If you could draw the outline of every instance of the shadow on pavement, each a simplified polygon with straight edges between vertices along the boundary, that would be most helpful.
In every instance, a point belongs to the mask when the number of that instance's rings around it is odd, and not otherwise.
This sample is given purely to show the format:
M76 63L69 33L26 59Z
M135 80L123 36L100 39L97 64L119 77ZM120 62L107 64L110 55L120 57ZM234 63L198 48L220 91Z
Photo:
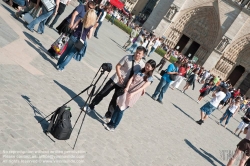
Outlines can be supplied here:
M122 49L123 45L122 47L121 45L114 40L110 38L110 40L112 40L115 44L116 42L117 46L123 50L123 47Z
M192 117L180 108L176 105L173 103L172 103L175 107L188 117L192 120L194 121L196 120L192 118L194 117Z
M44 120L41 122L40 122L46 115L31 103L30 98L24 95L21 95L23 99L27 100L26 101L32 109L33 109L34 113L35 116L34 116L37 121L41 123L40 124L42 128L44 133L45 133L46 129L47 130L49 123L45 120Z
M30 42L26 40L25 40L29 46L30 46L38 52L44 59L45 60L51 63L52 66L56 68L56 63L49 58L48 59L47 55L45 55L43 51L39 48L38 48L33 44Z
M223 166L225 165L211 154L200 148L201 150L201 151L197 148L189 141L186 139L184 140L186 144L196 152L202 157L208 161L211 165L216 166L219 164ZM215 163L216 162L218 163Z
M61 84L55 80L53 81L60 87L72 98L76 96L77 94L68 88ZM104 123L103 122L100 117L102 116L95 111L92 111L89 113L86 114L88 115L92 118L100 122L100 123ZM83 107L86 101L84 100L79 96L74 99L74 100L78 105L81 109L82 105ZM91 91L90 89L89 91Z
M161 80L161 78L156 75L153 75L159 80Z

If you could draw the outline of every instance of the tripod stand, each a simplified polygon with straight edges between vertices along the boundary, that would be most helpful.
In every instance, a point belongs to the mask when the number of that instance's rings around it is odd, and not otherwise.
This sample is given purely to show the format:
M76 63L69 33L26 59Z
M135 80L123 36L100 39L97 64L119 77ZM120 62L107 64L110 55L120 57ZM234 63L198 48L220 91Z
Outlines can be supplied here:
M81 109L81 111L72 129L72 132L75 127L83 111L84 107L85 107L90 104L93 96L98 93L102 86L106 80L112 68L112 65L111 68L107 70L103 64L99 69L96 74L94 78L91 83L91 85L86 88L78 94L72 98L67 102L60 107L62 107L66 105L74 99L91 88L92 86L92 89L89 95L88 96L87 100L85 101L84 105ZM96 88L96 85L102 76L104 75L105 71L108 71L108 73L104 80L102 84L98 89L96 93L94 93ZM81 123L80 128L78 132L77 137L74 144L73 149L74 149L80 133L82 126L86 116L86 111L85 113ZM47 118L55 113L57 111L54 111L48 115L38 122L39 123L40 123ZM101 70L101 72L99 76L95 82L96 83L93 83L100 70Z

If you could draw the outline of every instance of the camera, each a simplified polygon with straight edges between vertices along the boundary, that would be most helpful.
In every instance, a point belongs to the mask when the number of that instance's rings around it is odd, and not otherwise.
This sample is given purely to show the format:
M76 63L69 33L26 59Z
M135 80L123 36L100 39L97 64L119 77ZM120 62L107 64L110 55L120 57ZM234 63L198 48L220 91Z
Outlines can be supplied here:
M110 63L103 63L101 67L104 71L110 72L112 69L112 64Z

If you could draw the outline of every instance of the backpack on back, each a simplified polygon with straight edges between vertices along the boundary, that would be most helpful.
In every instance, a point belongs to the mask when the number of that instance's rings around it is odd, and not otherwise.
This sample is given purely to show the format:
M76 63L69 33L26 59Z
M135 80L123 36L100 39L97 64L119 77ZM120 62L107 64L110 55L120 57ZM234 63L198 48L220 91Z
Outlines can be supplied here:
M64 106L62 106L57 109L53 115L50 120L50 123L47 131L51 133L56 139L61 140L65 140L69 139L72 131L72 127L70 118L72 117L70 110L70 107Z

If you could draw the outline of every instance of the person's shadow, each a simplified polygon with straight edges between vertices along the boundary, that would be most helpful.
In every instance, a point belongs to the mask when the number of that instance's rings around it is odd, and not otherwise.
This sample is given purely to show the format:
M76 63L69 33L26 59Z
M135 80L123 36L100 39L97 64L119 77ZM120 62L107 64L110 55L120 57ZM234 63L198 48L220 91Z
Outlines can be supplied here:
M224 166L226 164L224 164L216 158L211 154L207 152L201 148L200 147L201 151L197 148L189 141L186 139L184 139L185 143L197 153L202 157L208 161L211 165L216 166L218 165L214 163L216 162L220 164L220 165Z
M21 95L24 100L25 98L25 100L33 110L34 112L34 117L40 124L42 128L44 133L45 133L47 129L49 124L44 118L46 115L36 107L34 106L30 100L30 98L24 95ZM41 121L42 120L44 121Z
M85 102L87 101L83 100L80 96L76 96L79 94L77 94L70 89L63 85L58 82L59 81L54 80L55 83L60 87L72 98L74 98L73 100L77 103L80 108L86 105L85 104ZM102 116L98 113L96 111L92 111L89 113L86 112L88 116L89 115L92 118L100 122L100 123L104 123L103 122L101 119ZM88 91L90 92L91 91L91 87ZM88 105L88 103L86 103L87 107ZM93 97L92 98L93 100Z
M124 46L122 46L114 40L110 38L110 40L111 40L115 43L116 43L119 48L124 49L122 47Z
M196 120L188 114L179 107L173 103L172 103L176 108L189 118L194 121Z

